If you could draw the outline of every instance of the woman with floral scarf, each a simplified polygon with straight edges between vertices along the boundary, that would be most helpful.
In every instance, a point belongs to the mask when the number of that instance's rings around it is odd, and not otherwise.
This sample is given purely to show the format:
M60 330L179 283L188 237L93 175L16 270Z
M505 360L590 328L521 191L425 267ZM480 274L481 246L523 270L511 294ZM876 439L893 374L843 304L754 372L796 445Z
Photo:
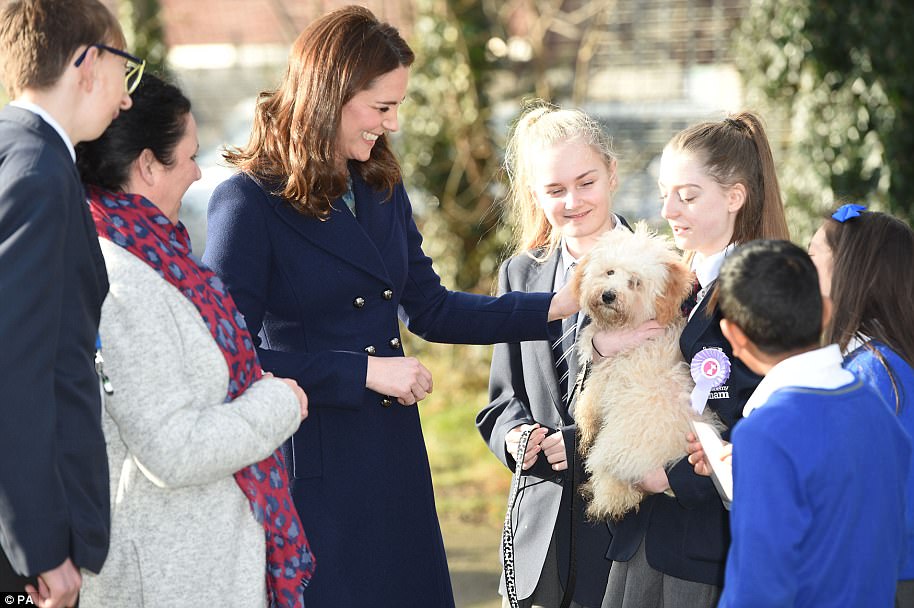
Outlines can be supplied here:
M101 315L98 365L105 395L103 416L109 462L112 505L111 549L99 576L87 575L81 597L81 606L239 606L302 607L302 590L310 580L315 563L290 496L283 455L277 450L307 415L307 398L295 382L262 374L248 331L229 293L213 272L192 255L187 232L177 218L182 195L201 176L195 160L198 144L189 102L177 88L148 75L133 94L133 108L119 116L100 139L79 147L78 164L112 285Z

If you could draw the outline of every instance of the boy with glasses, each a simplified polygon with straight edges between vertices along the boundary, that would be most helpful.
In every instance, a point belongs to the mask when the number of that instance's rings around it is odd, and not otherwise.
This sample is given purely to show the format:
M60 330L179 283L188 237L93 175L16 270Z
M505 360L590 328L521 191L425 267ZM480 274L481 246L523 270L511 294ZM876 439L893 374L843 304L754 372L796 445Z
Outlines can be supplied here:
M74 606L81 583L79 568L99 572L107 554L110 517L106 450L100 423L100 387L94 361L100 311L108 286L104 264L75 165L74 144L98 138L118 112L131 107L129 92L139 81L145 63L123 52L124 36L114 16L97 0L11 0L0 11L0 79L13 100L0 114L0 346L0 593L28 591L47 606Z

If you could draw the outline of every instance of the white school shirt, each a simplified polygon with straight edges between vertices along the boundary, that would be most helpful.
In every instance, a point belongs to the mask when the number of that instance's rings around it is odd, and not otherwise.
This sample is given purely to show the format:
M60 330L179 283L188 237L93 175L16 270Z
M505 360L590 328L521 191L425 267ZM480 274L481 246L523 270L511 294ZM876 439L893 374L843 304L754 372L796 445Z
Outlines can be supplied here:
M563 238L561 245L561 256L560 265L556 273L552 291L558 292L565 284L565 278L572 264L575 264L579 261L569 251L566 243ZM610 230L618 230L620 229L627 230L617 215L613 214L614 222L614 227Z
M703 259L700 263L696 263L693 257L691 269L695 274L700 286L694 306L689 314L689 320L695 312L706 295L711 284L718 278L721 267L724 261L736 248L736 244L730 244L722 250L710 256Z
M772 367L749 398L743 409L743 416L747 416L754 410L764 405L775 391L788 387L799 387L830 390L852 383L855 379L854 374L842 367L843 360L839 345L832 344L824 347L789 357Z

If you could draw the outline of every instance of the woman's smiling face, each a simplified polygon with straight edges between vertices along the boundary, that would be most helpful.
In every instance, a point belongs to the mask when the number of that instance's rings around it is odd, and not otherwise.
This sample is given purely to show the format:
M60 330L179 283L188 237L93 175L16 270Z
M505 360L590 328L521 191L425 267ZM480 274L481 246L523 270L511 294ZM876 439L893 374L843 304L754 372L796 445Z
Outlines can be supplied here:
M336 152L338 161L344 165L348 160L367 161L378 138L388 132L398 131L398 109L405 96L408 83L408 68L399 67L378 77L370 87L355 94L342 108L341 120L336 142Z

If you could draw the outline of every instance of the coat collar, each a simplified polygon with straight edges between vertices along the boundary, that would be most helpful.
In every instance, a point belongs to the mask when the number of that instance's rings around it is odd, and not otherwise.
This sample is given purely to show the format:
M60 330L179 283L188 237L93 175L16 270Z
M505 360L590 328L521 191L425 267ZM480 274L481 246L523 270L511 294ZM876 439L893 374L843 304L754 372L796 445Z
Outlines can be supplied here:
M683 353L692 352L694 345L699 339L708 329L711 324L718 324L721 318L717 308L708 312L709 297L704 297L697 305L682 332L680 340L681 349ZM716 279L708 285L708 294L712 291L716 283Z
M68 143L62 139L62 135L38 115L32 111L13 105L8 105L0 111L0 119L18 124L27 129L35 132L49 145L66 157L68 164L73 167L73 174L78 176Z
M76 159L76 155L74 145L69 135L60 123L46 110L35 103L19 100L10 101L10 106L20 108L36 115L44 122L54 130L66 146L72 161L75 163Z
M395 222L391 221L390 216L394 212L392 200L385 201L385 194L374 191L354 172L352 185L356 200L356 211L358 219L350 212L341 198L334 200L330 216L323 220L301 214L280 197L270 193L269 187L259 182L259 186L267 195L268 201L280 218L303 237L316 246L358 268L389 283L391 279L381 251L390 239Z

